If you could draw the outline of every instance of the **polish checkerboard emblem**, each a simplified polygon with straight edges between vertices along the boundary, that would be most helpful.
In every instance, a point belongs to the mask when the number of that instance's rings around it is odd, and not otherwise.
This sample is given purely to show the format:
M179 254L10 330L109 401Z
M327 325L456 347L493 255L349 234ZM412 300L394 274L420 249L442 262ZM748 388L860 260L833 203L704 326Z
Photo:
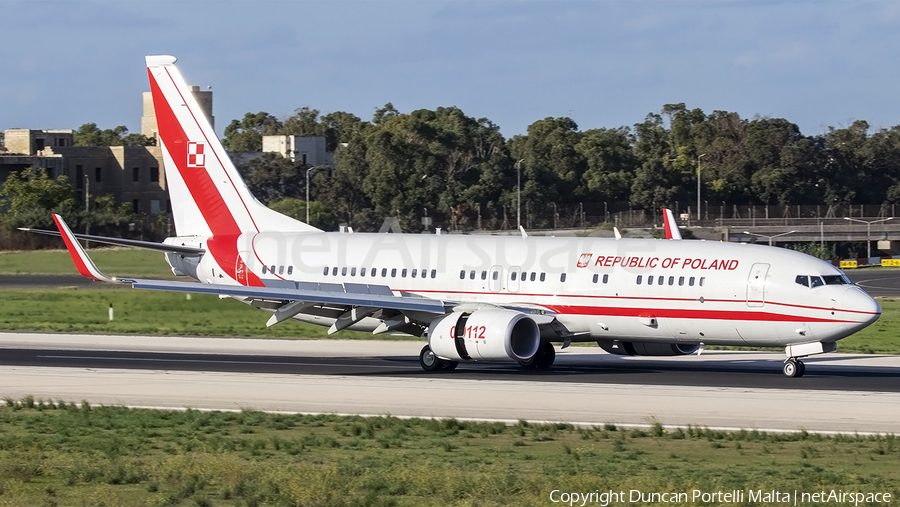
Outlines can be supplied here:
M579 268L583 268L587 267L592 257L592 253L583 253L580 257L578 261L577 266Z
M187 148L188 148L187 157L188 157L187 164L188 167L199 167L201 168L205 166L205 155L204 151L205 145L197 142L189 142Z

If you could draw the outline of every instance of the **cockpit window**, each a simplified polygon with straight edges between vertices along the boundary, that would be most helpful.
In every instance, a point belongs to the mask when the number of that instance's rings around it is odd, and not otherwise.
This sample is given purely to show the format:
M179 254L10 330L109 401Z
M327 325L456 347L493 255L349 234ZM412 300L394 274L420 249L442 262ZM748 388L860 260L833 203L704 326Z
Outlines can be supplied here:
M811 276L810 279L811 283L811 287L814 288L825 285L824 284L824 283L820 277L816 276Z
M843 285L848 283L842 275L823 275L824 283L827 285Z
M795 279L796 283L804 286L809 287L809 277L805 275L797 275Z

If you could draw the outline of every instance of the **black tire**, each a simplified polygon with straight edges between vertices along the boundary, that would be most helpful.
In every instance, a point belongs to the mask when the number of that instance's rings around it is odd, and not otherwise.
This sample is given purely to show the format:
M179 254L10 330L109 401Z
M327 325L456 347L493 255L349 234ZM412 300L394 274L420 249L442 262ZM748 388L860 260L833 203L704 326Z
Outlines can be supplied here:
M538 369L549 369L553 364L555 360L556 354L555 349L552 343L546 342L541 345L540 350L540 354L539 363L537 366Z
M804 362L798 360L797 362L799 369L799 371L796 377L802 377L805 375L806 369L805 363L802 363Z
M456 369L459 363L458 361L442 361L442 370L445 371L452 371Z
M795 359L792 358L784 362L783 367L783 373L787 376L793 378L798 377L800 372L800 367Z
M439 358L433 353L427 344L421 351L419 357L420 366L426 371L430 372L442 370L444 361Z

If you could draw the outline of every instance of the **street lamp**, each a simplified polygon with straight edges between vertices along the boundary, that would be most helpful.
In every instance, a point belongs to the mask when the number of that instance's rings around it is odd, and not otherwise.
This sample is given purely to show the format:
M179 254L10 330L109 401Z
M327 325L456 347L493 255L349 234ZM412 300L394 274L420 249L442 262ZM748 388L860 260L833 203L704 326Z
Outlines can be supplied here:
M876 223L888 221L893 219L893 217L871 221L867 221L848 217L844 217L845 220L863 223L867 224L867 264L871 258L871 249L870 232L870 228L871 224Z
M517 229L521 229L520 213L521 191L521 178L520 167L524 159L519 159L515 164L515 168L517 172Z
M702 157L706 156L706 154L702 154L697 157L697 217L698 223L701 219L701 161L700 163Z
M744 231L744 234L755 236L764 237L768 239L769 246L773 246L773 239L782 236L788 235L797 232L792 230L788 232L775 235L767 235L749 232L750 231Z
M309 195L310 185L310 172L317 169L321 168L323 166L314 166L307 169L306 172L306 223L309 224L310 220Z

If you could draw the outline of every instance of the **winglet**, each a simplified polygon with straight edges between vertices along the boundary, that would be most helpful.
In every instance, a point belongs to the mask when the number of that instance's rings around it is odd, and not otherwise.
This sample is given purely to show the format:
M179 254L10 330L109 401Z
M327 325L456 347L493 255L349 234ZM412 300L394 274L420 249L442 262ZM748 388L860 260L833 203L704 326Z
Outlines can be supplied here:
M664 207L663 212L665 223L665 233L666 239L681 240L682 237L673 213L670 209Z
M76 268L80 274L86 277L106 282L117 282L117 280L102 273L88 256L69 228L60 215L53 214L54 219Z

